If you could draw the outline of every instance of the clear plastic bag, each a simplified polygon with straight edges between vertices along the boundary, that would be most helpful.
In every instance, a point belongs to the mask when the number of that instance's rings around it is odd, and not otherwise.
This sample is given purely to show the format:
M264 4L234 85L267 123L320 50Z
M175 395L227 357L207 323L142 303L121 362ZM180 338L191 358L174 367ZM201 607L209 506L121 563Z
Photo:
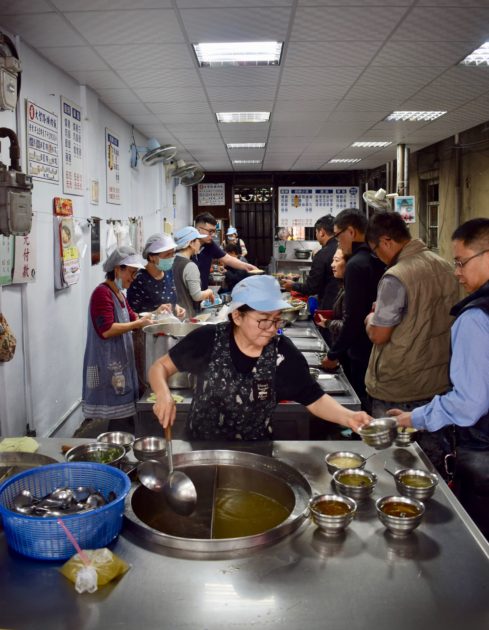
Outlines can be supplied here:
M90 564L87 566L78 553L76 554L65 563L60 569L61 573L72 582L75 584L75 589L80 593L87 592L92 593L96 591L99 586L103 586L117 577L126 573L130 567L129 565L116 555L106 548L90 550L83 550L84 555L88 558Z

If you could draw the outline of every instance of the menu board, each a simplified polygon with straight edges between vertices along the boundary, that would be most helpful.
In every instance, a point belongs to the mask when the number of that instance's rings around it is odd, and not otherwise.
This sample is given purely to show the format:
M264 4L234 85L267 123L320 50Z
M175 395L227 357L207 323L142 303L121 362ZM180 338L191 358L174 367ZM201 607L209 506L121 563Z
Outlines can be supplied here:
M204 184L198 184L198 206L212 206L225 205L225 183L206 183Z
M59 164L58 145L59 133L58 116L27 100L26 103L26 126L27 148L27 173L35 179L46 181L53 183L59 183Z
M319 218L328 214L335 216L342 210L346 208L359 208L359 187L350 186L346 187L308 187L300 188L278 187L278 225L282 227L294 227L299 228L312 227Z
M82 137L82 127L81 108L77 105L65 98L61 96L61 107L62 139L63 145L62 152L63 174L63 192L67 194L78 195L83 195L83 168Z
M106 127L105 134L106 160L106 199L107 203L121 205L121 192L120 173L119 169L120 163L120 142L118 136L107 128Z

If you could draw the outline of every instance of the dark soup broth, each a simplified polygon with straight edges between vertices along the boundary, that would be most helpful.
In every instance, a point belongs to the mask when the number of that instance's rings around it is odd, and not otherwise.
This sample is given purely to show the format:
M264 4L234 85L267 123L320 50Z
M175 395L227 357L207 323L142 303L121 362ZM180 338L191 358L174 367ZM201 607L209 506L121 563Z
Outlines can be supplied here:
M390 503L387 503L382 506L381 509L386 515L402 518L408 518L418 516L420 512L417 507L413 505L400 502L394 502Z
M350 512L350 507L346 504L340 501L333 500L329 501L323 500L325 501L320 501L313 505L313 509L322 514L329 516L344 516Z

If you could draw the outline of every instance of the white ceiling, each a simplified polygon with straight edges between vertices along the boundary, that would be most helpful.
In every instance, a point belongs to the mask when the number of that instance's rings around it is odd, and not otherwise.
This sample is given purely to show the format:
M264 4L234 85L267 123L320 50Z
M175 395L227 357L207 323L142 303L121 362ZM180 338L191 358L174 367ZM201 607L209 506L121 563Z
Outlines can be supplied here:
M96 91L104 103L147 136L155 136L162 144L175 143L183 160L198 162L204 170L345 170L345 165L328 165L331 158L360 157L361 161L347 169L372 168L395 158L395 143L407 143L412 151L489 120L489 68L462 67L456 64L489 37L489 0L0 0L0 25L21 38L51 62ZM285 43L280 67L198 68L190 45L197 42L277 40ZM448 110L448 114L433 123L388 123L383 120L394 109ZM217 124L215 111L272 111L269 124ZM352 149L353 141L389 140L394 143L387 149ZM226 150L226 142L266 142L265 150ZM232 159L264 159L261 165L233 165Z

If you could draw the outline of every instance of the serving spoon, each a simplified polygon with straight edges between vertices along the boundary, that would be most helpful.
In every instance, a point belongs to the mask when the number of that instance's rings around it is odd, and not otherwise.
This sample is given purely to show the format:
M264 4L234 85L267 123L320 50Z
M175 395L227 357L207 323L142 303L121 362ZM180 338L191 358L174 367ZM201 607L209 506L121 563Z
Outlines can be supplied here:
M195 486L189 477L181 471L174 470L172 454L171 427L169 424L165 429L165 436L167 453L169 465L169 474L165 484L164 483L163 491L168 502L174 511L182 515L187 516L191 514L195 509L197 499L197 495Z

